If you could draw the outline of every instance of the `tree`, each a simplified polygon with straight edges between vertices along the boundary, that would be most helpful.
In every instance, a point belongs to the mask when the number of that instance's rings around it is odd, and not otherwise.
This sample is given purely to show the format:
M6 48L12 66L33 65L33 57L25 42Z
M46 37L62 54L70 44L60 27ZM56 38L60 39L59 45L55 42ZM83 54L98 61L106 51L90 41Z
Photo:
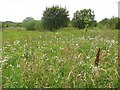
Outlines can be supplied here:
M72 20L72 24L74 27L78 27L80 29L91 27L95 26L96 25L96 21L94 20L95 18L94 11L93 11L90 9L84 9L79 11L77 10L74 14L74 16Z
M50 30L57 29L62 27L66 27L68 25L69 21L69 16L68 18L69 15L67 10L65 9L67 8L62 8L58 6L53 6L50 8L45 8L47 9L43 12L42 23L43 27Z
M35 30L35 26L36 22L32 17L26 17L23 21L22 23L23 27L27 30Z

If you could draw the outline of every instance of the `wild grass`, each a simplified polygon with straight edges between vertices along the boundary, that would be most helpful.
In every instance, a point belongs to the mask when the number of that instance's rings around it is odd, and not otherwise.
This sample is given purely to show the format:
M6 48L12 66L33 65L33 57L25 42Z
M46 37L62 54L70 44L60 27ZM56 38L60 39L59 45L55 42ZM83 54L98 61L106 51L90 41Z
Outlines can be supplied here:
M118 86L118 74L117 70L118 66L118 30L101 30L97 29L93 30L88 30L87 32L83 30L79 30L74 28L65 28L55 32L45 31L41 32L37 31L17 30L4 30L2 33L2 87L7 88L62 88L114 88ZM95 65L95 61L98 48L102 49L101 50L100 55L100 59L98 67L96 66Z

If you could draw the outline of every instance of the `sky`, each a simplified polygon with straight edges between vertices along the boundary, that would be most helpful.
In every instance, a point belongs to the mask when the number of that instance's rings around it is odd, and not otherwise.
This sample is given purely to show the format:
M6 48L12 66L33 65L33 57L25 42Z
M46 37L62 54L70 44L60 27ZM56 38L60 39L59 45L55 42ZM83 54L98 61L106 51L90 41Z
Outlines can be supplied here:
M95 16L95 20L99 21L105 18L105 17L107 18L111 18L113 16L118 17L118 1L120 1L120 0L0 0L0 21L6 21L21 22L27 17L32 17L36 20L40 20L42 16L43 12L44 11L46 7L50 7L54 5L58 5L62 7L66 7L69 11L70 19L74 18L73 17L73 15L77 10L81 10L87 8L85 9L89 9L89 8L94 11Z

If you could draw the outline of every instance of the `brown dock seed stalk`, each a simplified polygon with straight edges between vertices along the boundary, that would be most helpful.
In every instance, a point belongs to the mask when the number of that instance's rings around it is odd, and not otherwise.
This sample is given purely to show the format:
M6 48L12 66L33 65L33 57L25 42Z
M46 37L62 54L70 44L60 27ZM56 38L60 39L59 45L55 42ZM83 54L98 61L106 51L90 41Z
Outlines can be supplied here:
M95 65L98 66L100 53L100 48L98 48L98 51L96 56Z

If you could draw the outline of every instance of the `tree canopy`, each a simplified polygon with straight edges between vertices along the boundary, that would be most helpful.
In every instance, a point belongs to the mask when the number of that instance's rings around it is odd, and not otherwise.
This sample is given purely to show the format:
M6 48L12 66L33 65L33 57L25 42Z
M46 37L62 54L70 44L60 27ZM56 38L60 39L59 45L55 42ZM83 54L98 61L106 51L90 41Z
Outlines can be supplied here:
M53 6L49 8L45 8L47 9L43 12L42 23L43 27L50 30L57 29L62 27L66 27L68 25L69 21L69 16L68 18L69 14L67 13L69 13L66 8L64 8L57 6Z
M90 27L95 26L95 22L97 22L93 19L95 19L94 11L93 11L90 9L85 9L78 11L78 10L75 12L72 20L72 25L75 27L79 27L77 28L82 29L86 27Z

